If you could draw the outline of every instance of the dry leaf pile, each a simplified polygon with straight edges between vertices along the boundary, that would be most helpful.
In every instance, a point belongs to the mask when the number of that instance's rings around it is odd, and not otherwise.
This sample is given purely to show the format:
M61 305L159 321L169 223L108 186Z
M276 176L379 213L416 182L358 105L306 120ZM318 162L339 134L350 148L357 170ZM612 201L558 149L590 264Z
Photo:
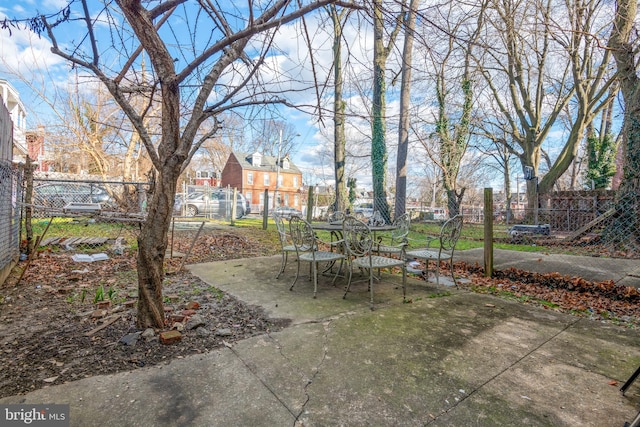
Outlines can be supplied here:
M617 285L612 281L596 282L591 282L579 277L569 277L556 273L549 273L545 274L521 270L513 268L494 271L494 278L485 278L483 268L476 266L470 266L462 262L455 265L457 273L470 279L470 283L460 285L470 289L493 294L513 297L523 302L539 304L546 308L558 309L580 315L584 315L598 319L611 319L624 324L640 326L640 293L637 288Z

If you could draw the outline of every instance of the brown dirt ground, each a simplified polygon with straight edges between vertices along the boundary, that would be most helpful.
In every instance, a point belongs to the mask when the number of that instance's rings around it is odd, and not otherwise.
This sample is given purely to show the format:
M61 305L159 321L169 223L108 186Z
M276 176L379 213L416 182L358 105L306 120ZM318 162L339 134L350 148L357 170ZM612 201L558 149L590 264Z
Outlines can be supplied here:
M53 384L59 384L95 375L107 374L168 362L173 359L196 353L203 353L235 341L283 328L289 323L286 319L268 319L261 308L248 305L199 280L186 271L167 275L164 286L167 329L177 327L174 316L180 314L191 301L200 305L195 312L204 318L205 328L182 331L182 341L172 345L160 344L157 330L150 339L140 336L133 346L120 343L121 338L136 331L134 302L137 292L137 277L135 271L135 254L126 252L120 256L109 252L110 260L88 263L74 262L67 250L43 251L33 260L17 287L8 280L0 291L0 397L21 394ZM273 254L275 246L246 236L244 231L210 230L200 235L188 262L199 262ZM175 234L174 251L188 252L195 230ZM110 306L102 317L94 317L97 307L94 301L101 287ZM181 258L167 260L166 271L170 272L178 270ZM106 325L103 329L93 332L98 326Z

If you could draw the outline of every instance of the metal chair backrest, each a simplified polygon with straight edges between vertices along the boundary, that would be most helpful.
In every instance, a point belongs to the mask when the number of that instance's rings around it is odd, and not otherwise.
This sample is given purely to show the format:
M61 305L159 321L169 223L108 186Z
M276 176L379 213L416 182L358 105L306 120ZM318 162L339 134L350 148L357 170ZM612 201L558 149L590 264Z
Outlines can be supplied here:
M343 223L343 237L345 242L345 246L348 256L358 257L362 257L370 253L373 243L372 234L367 224L351 216L347 216Z
M310 224L305 220L297 216L292 216L289 222L290 234L292 241L298 252L306 252L315 248L315 234Z
M281 245L284 246L287 244L287 235L286 228L283 217L280 215L274 212L273 214L274 222L275 222Z
M442 250L449 251L453 251L460 236L463 219L463 215L457 215L452 218L446 221L443 225L441 229L440 236L440 246Z
M327 222L330 223L340 223L344 220L346 216L344 212L340 211L334 211L329 214L327 218Z
M372 215L368 220L368 225L373 226L381 226L385 224L385 220L379 210L374 210L373 214Z
M405 213L394 220L393 224L395 227L391 233L392 243L400 243L404 241L408 235L409 231L410 223L410 213Z

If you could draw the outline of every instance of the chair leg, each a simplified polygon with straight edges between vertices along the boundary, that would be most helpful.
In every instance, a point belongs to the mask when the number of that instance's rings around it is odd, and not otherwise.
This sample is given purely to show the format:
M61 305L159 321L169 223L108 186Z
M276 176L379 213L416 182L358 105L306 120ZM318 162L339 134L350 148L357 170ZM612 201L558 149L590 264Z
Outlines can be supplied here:
M297 262L297 266L295 278L290 287L290 291L292 291L294 286L298 279L300 271L300 259L298 259Z
M336 271L336 272L332 281L332 286L335 286L335 282L339 274L342 269L344 259L340 261L340 266Z
M317 295L317 278L318 264L317 262L313 262L309 264L312 264L311 268L312 268L313 279L314 291L313 298L315 299Z
M374 273L373 268L369 268L369 280L370 300L370 310L374 310L373 288L373 284L374 280L373 279Z
M353 266L349 265L349 274L347 282L347 284L345 292L343 296L343 299L346 299L346 296L349 291L351 283L352 277L352 267Z
M275 278L278 279L280 276L284 271L286 264L288 260L288 252L284 251L283 250L282 256L281 267L278 273Z
M425 270L423 272L423 276L425 280L425 282L428 282L428 275L429 259L425 259Z
M403 303L406 302L406 278L407 274L406 267L406 262L402 267L402 272L403 276L402 280L403 292Z
M455 275L453 264L453 256L450 260L450 266L451 274L455 287L458 288L458 286Z

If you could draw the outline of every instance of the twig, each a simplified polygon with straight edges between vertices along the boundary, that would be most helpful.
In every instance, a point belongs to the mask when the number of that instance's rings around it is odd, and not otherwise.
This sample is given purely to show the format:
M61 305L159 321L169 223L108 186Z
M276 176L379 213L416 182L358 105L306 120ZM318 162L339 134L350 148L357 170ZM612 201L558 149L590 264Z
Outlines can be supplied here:
M174 273L174 274L179 272L183 270L184 265L192 250L205 224L204 220L200 226L189 248L189 249L183 258L179 267Z
M55 217L51 217L47 225L42 234L36 238L34 249L29 255L27 262L18 279L14 286L18 286L33 259L42 240L52 222Z
M89 331L84 334L86 336L91 336L103 329L112 324L121 318L121 316L120 315L116 315L108 319L105 319L104 323L97 327Z

